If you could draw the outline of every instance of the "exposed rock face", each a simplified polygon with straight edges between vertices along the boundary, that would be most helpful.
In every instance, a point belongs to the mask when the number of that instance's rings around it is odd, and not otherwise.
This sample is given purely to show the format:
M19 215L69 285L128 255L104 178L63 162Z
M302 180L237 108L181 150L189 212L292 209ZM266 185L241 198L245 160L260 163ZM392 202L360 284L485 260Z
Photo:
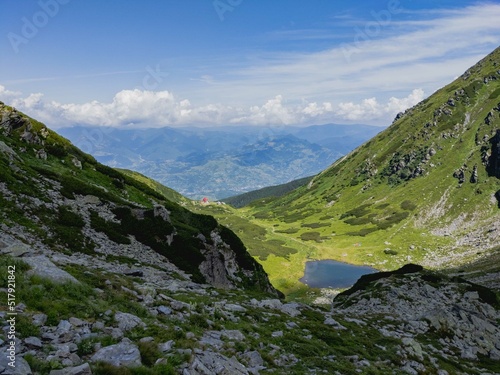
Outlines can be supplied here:
M497 129L494 137L492 137L490 141L491 145L491 154L488 160L487 169L488 174L495 177L500 178L500 129Z
M228 245L223 242L220 236L217 232L213 231L211 235L212 244L205 242L206 249L204 252L205 260L200 264L199 269L209 283L220 288L229 289L234 288L234 281L241 282L241 279L235 274L240 270L236 261L236 254L232 251Z
M409 274L403 278L388 274L384 277L362 287L354 287L357 291L349 295L340 295L334 299L332 306L334 313L361 319L366 315L379 314L393 317L404 326L404 335L400 329L382 325L378 329L386 336L401 338L410 334L416 339L416 335L437 332L448 339L440 341L445 349L460 351L462 358L477 360L479 355L494 358L500 345L500 329L496 323L500 316L499 312L489 303L496 301L495 294L465 281L451 281L444 277L418 272ZM422 350L412 341L407 340L406 345L411 347L415 355L422 358ZM367 292L368 287L386 291L386 293ZM379 274L368 275L374 277Z
M476 165L474 165L472 173L470 180L471 183L478 183L478 166Z

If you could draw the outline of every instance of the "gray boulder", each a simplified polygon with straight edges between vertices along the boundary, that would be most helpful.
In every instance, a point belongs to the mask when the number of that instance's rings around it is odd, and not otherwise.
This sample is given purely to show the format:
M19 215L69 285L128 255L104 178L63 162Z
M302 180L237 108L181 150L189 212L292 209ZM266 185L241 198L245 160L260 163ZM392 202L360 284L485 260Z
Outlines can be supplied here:
M144 322L138 317L134 315L127 313L117 312L115 315L115 320L116 320L118 324L118 328L124 332L128 331L135 328L139 326L141 327L145 327L146 326Z
M228 358L218 353L210 352L206 351L195 355L194 359L188 369L184 369L183 375L248 375L249 373L247 369L234 357Z
M115 366L141 366L141 358L139 350L137 346L131 343L128 339L124 339L121 343L109 346L102 348L96 353L91 357L91 362L103 362L108 363Z
M31 257L27 257L23 258L24 262L31 266L31 270L27 272L43 277L47 278L55 282L61 283L68 282L78 283L80 282L71 275L65 271L59 268L45 256L35 256Z
M16 356L15 363L15 368L8 365L11 362L8 357L9 354L4 350L0 351L0 352L0 374L5 375L33 375L32 371L29 365L25 359L19 356Z

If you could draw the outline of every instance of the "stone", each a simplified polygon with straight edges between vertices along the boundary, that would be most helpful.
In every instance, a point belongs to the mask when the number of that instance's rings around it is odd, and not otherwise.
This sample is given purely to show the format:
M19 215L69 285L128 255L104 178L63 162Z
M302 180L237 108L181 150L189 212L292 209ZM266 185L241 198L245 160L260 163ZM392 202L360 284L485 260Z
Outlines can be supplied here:
M412 338L404 337L402 340L402 342L406 347L407 350L410 355L415 356L420 360L423 360L423 353L421 345Z
M246 338L245 337L241 331L237 330L225 330L221 331L221 337L224 337L231 341L242 341Z
M208 345L213 347L217 349L221 349L224 344L224 343L221 339L221 332L219 331L205 331L201 339L200 338L200 343L204 345Z
M32 322L34 325L39 327L44 325L46 323L47 319L48 318L46 314L40 313L41 314L37 314L33 315L32 320Z
M94 330L101 331L105 328L105 324L104 323L100 321L95 321L97 322L93 323L92 327Z
M477 360L477 348L468 346L470 347L468 347L462 348L461 353L460 355L462 359L473 360Z
M38 159L46 161L48 156L46 151L44 149L41 149L37 150L35 155Z
M78 318L72 317L68 319L70 320L69 321L73 326L78 327L80 327L84 325L85 323L84 321Z
M190 305L184 302L174 300L170 302L170 304L171 308L177 311L179 311L190 308Z
M57 332L60 334L66 333L70 331L72 327L71 323L67 320L61 320L58 325L57 328Z
M248 310L240 305L234 304L225 304L223 308L227 311L234 312L245 312Z
M31 254L33 251L30 247L18 241L3 249L1 253L6 254L13 256L11 257L22 257L28 254Z
M500 350L494 348L490 350L489 354L489 358L493 360L500 361Z
M264 365L264 361L262 357L258 351L251 351L244 353L242 357L246 360L247 365L251 368L255 368L259 370L264 368L263 365Z
M159 313L163 315L171 315L172 313L172 309L166 306L162 305L160 307L159 305L156 309L158 312Z
M129 367L142 365L141 358L139 350L136 345L132 344L129 340L124 339L121 343L101 348L98 352L93 355L90 360L93 362L97 362L102 361L111 364L115 366L129 366Z
M336 329L343 330L347 329L347 328L343 326L334 319L330 317L329 317L325 319L324 323L325 325L329 325Z
M301 313L298 309L299 306L301 306L297 303L286 303L280 307L280 310L285 313L292 317L295 317L301 314Z
M158 350L163 353L168 352L172 350L173 346L176 343L172 340L169 340L169 341L162 343L161 342L158 346Z
M80 160L79 160L75 157L73 157L72 160L73 165L77 168L80 169L82 169L82 164Z
M16 355L15 365L15 369L8 365L9 361L6 352L2 351L0 354L0 373L3 375L32 375L33 373L27 361L22 357Z
M35 274L42 277L47 278L54 282L58 283L71 282L79 284L79 281L71 275L65 271L59 268L45 256L40 256L24 257L23 261L30 265L31 269L26 273L31 274Z
M144 322L138 317L134 315L127 313L126 313L119 312L115 313L115 320L116 320L118 324L118 328L124 332L126 332L135 328L139 326L144 328L146 326Z
M235 357L229 358L221 354L212 352L205 351L205 352L195 354L193 361L188 368L184 369L183 375L210 375L214 374L221 375L249 375L248 371Z
M30 348L39 349L43 347L41 340L37 337L29 337L25 339L24 340L25 345L29 347Z

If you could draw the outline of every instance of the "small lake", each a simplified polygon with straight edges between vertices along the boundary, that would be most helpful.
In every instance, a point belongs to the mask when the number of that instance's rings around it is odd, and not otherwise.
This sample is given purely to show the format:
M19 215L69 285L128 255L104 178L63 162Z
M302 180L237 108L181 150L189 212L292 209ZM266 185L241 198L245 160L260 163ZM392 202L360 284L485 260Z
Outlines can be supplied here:
M318 261L308 261L305 266L304 277L298 280L312 288L349 288L363 275L378 272L380 271L368 266L358 266L331 260L320 260Z

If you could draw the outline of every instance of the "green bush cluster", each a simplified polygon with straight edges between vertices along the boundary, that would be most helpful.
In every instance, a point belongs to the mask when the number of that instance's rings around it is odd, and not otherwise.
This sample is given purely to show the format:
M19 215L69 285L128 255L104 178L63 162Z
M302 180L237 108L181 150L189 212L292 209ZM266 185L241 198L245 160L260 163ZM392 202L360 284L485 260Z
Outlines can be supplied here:
M314 241L319 243L323 242L323 240L327 239L326 237L322 237L320 233L315 231L310 231L312 232L305 232L301 234L300 238L304 241Z

